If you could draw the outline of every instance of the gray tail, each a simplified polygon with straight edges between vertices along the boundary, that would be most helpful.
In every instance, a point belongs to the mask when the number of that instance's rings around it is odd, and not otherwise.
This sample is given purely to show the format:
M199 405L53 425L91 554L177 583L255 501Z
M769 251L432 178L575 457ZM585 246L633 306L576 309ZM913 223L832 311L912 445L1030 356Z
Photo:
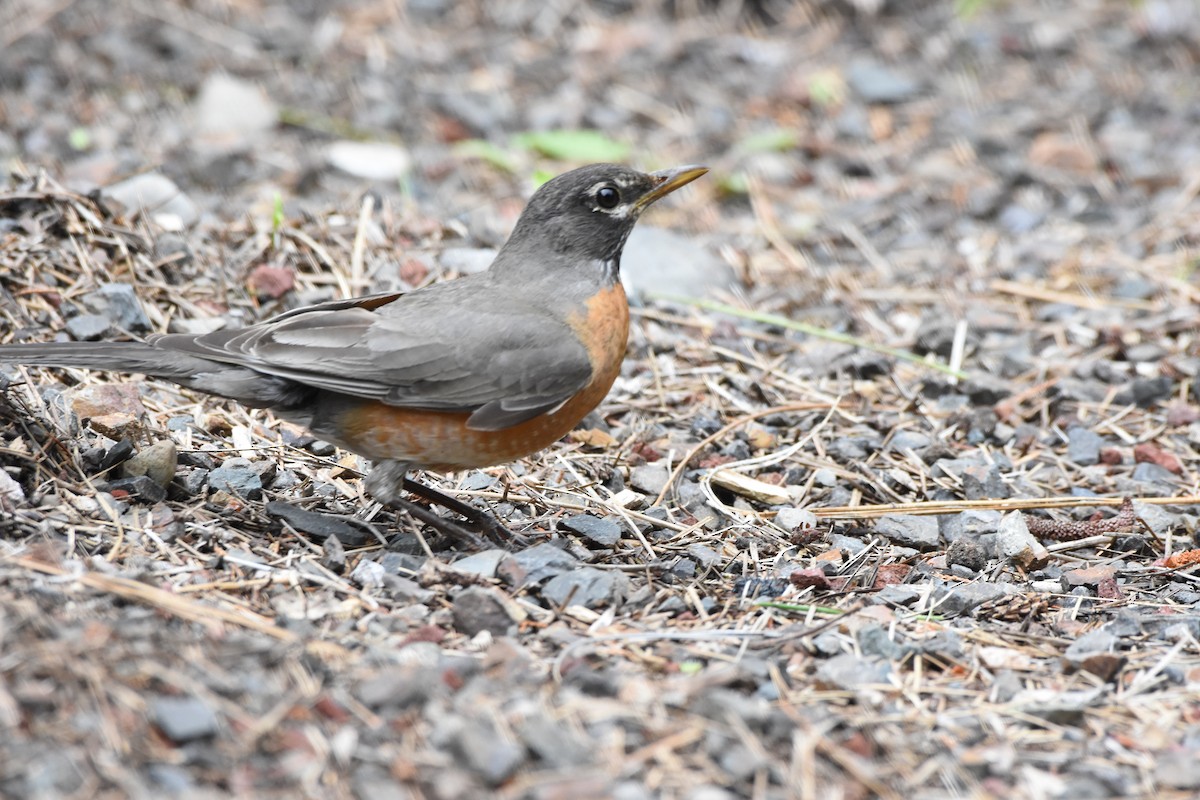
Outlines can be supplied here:
M288 407L302 403L312 391L294 382L258 372L248 367L224 363L177 351L163 349L141 342L64 342L20 344L0 346L0 364L18 364L43 367L78 368L125 373L138 373L167 380L185 387L233 399L251 407Z

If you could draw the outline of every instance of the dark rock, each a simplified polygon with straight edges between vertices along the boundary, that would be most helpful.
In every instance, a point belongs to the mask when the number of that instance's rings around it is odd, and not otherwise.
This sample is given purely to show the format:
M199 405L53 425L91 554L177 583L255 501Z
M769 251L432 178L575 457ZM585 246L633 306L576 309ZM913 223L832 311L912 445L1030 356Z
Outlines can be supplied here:
M517 727L517 732L526 747L548 766L557 769L573 768L591 763L593 759L591 750L588 744L582 741L568 728L544 714L539 713L526 718Z
M485 630L498 637L509 633L516 621L509 613L508 607L496 590L489 587L469 587L458 594L453 601L452 612L456 629L469 637L473 637Z
M1141 378L1134 380L1131 387L1132 399L1140 407L1149 408L1167 399L1173 394L1174 382L1169 376L1159 376L1154 378Z
M856 639L861 654L868 658L879 658L894 661L903 657L908 648L892 639L886 629L882 625L872 624L864 627L857 632Z
M1075 426L1068 429L1067 460L1079 466L1091 466L1099 463L1101 450L1105 445L1105 441L1102 437L1090 430L1079 426Z
M940 541L937 519L932 516L920 516L900 514L889 514L879 518L875 525L875 532L893 542L923 550L936 548Z
M579 514L561 519L558 523L558 529L575 533L602 547L612 547L619 542L621 535L621 528L617 523L609 519L600 518L589 514Z
M128 478L121 478L110 481L103 485L104 489L118 497L123 493L132 499L151 504L162 502L167 497L165 488L145 475Z
M320 563L325 567L336 574L341 574L346 566L346 553L340 539L337 535L329 535L323 541L322 552Z
M961 565L972 571L977 572L987 566L988 556L985 548L980 544L978 540L972 537L963 536L951 543L947 550L946 557L947 565Z
M98 465L99 471L106 472L123 463L133 455L134 451L134 447L130 438L123 438L119 442L108 449L104 454Z
M719 567L724 559L721 555L712 549L705 545L700 543L694 543L688 546L687 551L688 555L693 559L704 569L711 569Z
M318 542L323 542L332 536L338 538L341 544L350 547L360 547L374 540L364 529L338 517L308 510L280 501L270 501L265 506L265 510L268 514L279 518L298 531L306 534Z
M247 459L235 457L226 459L220 466L210 472L208 478L209 485L213 490L224 491L251 500L255 500L261 498L263 486L262 478L252 463Z
M128 332L149 331L152 326L136 294L133 286L123 283L109 283L101 285L98 289L83 296L80 301L89 311L102 316L119 329Z
M551 543L540 543L519 552L513 555L514 561L526 572L526 582L532 584L541 582L547 578L552 577L578 566L578 559Z
M983 373L972 376L964 385L962 390L974 405L991 406L1010 396L1013 392L1013 386L1011 382L993 374Z

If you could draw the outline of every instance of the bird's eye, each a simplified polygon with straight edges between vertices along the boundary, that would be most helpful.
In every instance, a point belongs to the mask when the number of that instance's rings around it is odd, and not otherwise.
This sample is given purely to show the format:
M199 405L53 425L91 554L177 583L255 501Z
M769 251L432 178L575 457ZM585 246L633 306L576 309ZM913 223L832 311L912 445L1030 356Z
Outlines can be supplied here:
M599 206L604 209L613 209L620 203L620 195L616 188L609 186L604 186L597 191L596 196L596 200Z

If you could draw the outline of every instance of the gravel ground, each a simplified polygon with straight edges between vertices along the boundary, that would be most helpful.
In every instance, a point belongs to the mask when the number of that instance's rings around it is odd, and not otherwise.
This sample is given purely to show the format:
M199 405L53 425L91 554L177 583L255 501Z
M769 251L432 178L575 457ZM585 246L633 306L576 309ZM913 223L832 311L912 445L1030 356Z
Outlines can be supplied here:
M652 168L704 162L711 174L654 208L631 239L622 268L636 299L629 357L609 399L563 442L520 464L427 480L495 511L529 543L469 553L363 495L361 461L267 415L129 376L0 368L0 788L9 797L681 798L1194 797L1200 790L1200 552L1196 538L1199 499L1200 9L1192 0L1068 3L888 2L319 3L8 0L0 19L0 342L208 331L334 297L414 286L484 268L541 176L600 159Z

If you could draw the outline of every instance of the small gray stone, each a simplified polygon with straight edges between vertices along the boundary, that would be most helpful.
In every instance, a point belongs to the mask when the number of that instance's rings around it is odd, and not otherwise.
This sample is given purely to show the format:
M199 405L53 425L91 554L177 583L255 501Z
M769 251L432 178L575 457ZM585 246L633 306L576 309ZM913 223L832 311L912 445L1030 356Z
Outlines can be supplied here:
M263 483L261 476L250 461L244 458L227 458L220 466L209 473L208 480L211 489L224 491L254 501L262 496Z
M507 635L515 622L508 612L506 604L500 600L495 589L488 587L469 587L458 594L453 601L452 612L456 629L472 638L485 629L497 637Z
M567 605L579 605L589 608L593 608L620 603L629 592L629 580L619 572L599 569L594 567L582 567L568 572L564 572L551 579L542 589L541 594L544 599L560 607Z
M126 477L146 476L162 487L168 486L174 478L178 462L178 452L173 440L163 439L144 449L132 456L121 465L121 472Z
M588 514L580 514L560 519L557 528L575 533L602 547L612 547L619 542L621 535L621 528L617 523L609 519L601 518Z
M131 213L145 211L162 227L169 230L176 230L193 225L199 218L199 211L195 203L168 178L158 173L142 173L104 189L103 194L116 200Z
M736 743L731 746L723 749L718 757L718 764L733 782L741 783L753 779L754 774L768 765L765 754L760 751L753 750L743 744Z
M194 137L193 145L207 153L222 154L244 150L253 146L277 121L278 113L274 103L262 88L250 82L223 72L213 72L205 78L192 107L193 122L190 131Z
M1159 536L1164 536L1173 528L1184 525L1180 514L1169 511L1160 505L1154 505L1137 501L1133 501L1133 509L1135 514L1141 521L1145 522L1154 533Z
M80 301L92 312L106 317L112 324L125 331L146 331L151 329L151 323L136 294L133 286L123 283L109 283L101 285L98 289L83 296Z
M592 762L592 755L589 744L582 742L570 729L544 714L539 713L527 718L517 727L517 731L524 744L545 763L553 768L560 769L578 767Z
M526 583L531 584L538 583L547 578L575 568L579 563L577 558L551 543L538 544L514 554L513 558L526 574Z
M918 431L906 430L902 430L895 433L891 438L888 445L889 450L903 453L909 450L919 450L932 444L932 438L927 434Z
M433 664L412 660L378 672L359 685L356 696L366 707L377 710L381 708L403 708L423 703L435 695L442 686L442 671L438 666L435 658ZM416 645L410 645L401 652L413 651Z
M656 496L666 487L669 477L669 473L666 467L653 464L639 466L632 469L630 473L630 486L635 490L645 495Z
M1101 450L1105 443L1104 438L1086 428L1074 426L1067 431L1068 438L1067 459L1073 463L1082 466L1090 466L1099 463Z
M986 566L988 556L985 548L975 538L963 536L952 542L947 550L946 558L949 565L961 565L970 570L977 572Z
M1131 391L1134 402L1140 407L1149 408L1172 395L1175 383L1169 376L1162 375L1152 378L1141 378L1135 379L1131 387Z
M924 550L936 548L940 541L938 523L935 517L898 514L888 514L879 518L875 525L875 531L889 540L906 546Z
M1008 592L1002 585L988 582L975 582L940 588L933 593L933 612L949 615L959 615L983 603L1005 596Z
M798 508L793 506L786 506L778 509L774 520L775 524L787 531L794 531L814 528L818 523L818 518L811 510Z
M1178 481L1178 477L1167 469L1151 462L1141 462L1136 465L1131 476L1135 482L1147 484L1161 484L1172 485Z
M158 728L172 741L179 744L214 736L218 731L218 720L213 710L200 699L193 697L182 697L160 696L150 702L150 714Z
M161 502L166 498L165 488L146 476L136 476L127 478L120 478L107 482L104 486L105 490L115 494L123 491L131 498L150 504Z
M487 578L493 578L497 575L501 562L511 556L507 551L500 549L490 549L471 554L452 563L451 569L461 574L472 575Z
M190 774L181 767L170 764L155 763L147 766L146 772L152 783L168 796L178 797L187 795L194 787Z
M278 517L298 531L306 534L318 542L323 542L332 537L338 538L341 544L350 547L360 547L375 539L362 527L330 514L307 510L282 501L270 501L265 506L265 511L272 516Z
M888 631L878 624L871 624L865 626L857 632L856 638L861 654L868 658L879 658L889 660L897 660L905 654L907 648L895 641L889 636Z
M458 753L486 784L492 787L498 786L510 778L525 760L526 754L523 747L507 740L488 724L465 724L458 733L455 743Z
M939 517L939 527L942 537L946 540L952 542L964 536L976 538L986 534L993 534L997 531L1003 515L998 511L990 509L969 509L958 514Z
M885 586L874 595L875 601L895 606L911 606L921 600L922 592L917 587L903 584L890 584Z
M1200 791L1200 747L1193 743L1190 748L1178 750L1165 750L1156 755L1155 777L1161 786L1183 791Z
M94 341L104 338L109 332L111 328L111 321L104 315L88 313L84 313L71 317L65 324L66 331L77 341Z
M387 573L386 569L379 563L370 559L361 558L351 572L349 578L360 586L366 589L372 589L382 586Z
M815 485L828 488L837 485L838 479L836 472L826 467L822 467L814 471L812 475L813 481Z
M344 547L338 536L334 535L325 538L322 544L322 552L320 563L334 573L339 574L344 571L346 564L346 555Z
M845 551L851 554L856 554L864 551L867 547L867 543L861 539L843 534L834 533L829 536L829 545L831 549L836 549Z
M823 687L848 691L854 691L869 685L880 684L887 684L892 671L888 662L865 659L853 653L842 653L820 664L815 675L817 683Z
M687 554L693 558L699 565L705 569L713 569L720 566L725 559L718 552L707 545L697 543L688 545Z
M1114 652L1118 641L1116 636L1111 632L1103 628L1087 632L1071 643L1063 653L1063 660L1077 667L1084 661L1092 656Z
M911 78L874 60L860 59L851 64L846 76L851 89L866 103L893 104L903 102L915 96L920 88L919 84Z
M409 172L412 160L404 148L388 142L343 140L330 144L326 154L327 162L336 169L352 176L374 181L397 181Z
M1036 569L1046 564L1050 557L1049 552L1030 532L1024 517L1019 511L1013 511L1003 516L997 534L997 546L1000 556L1027 569Z

